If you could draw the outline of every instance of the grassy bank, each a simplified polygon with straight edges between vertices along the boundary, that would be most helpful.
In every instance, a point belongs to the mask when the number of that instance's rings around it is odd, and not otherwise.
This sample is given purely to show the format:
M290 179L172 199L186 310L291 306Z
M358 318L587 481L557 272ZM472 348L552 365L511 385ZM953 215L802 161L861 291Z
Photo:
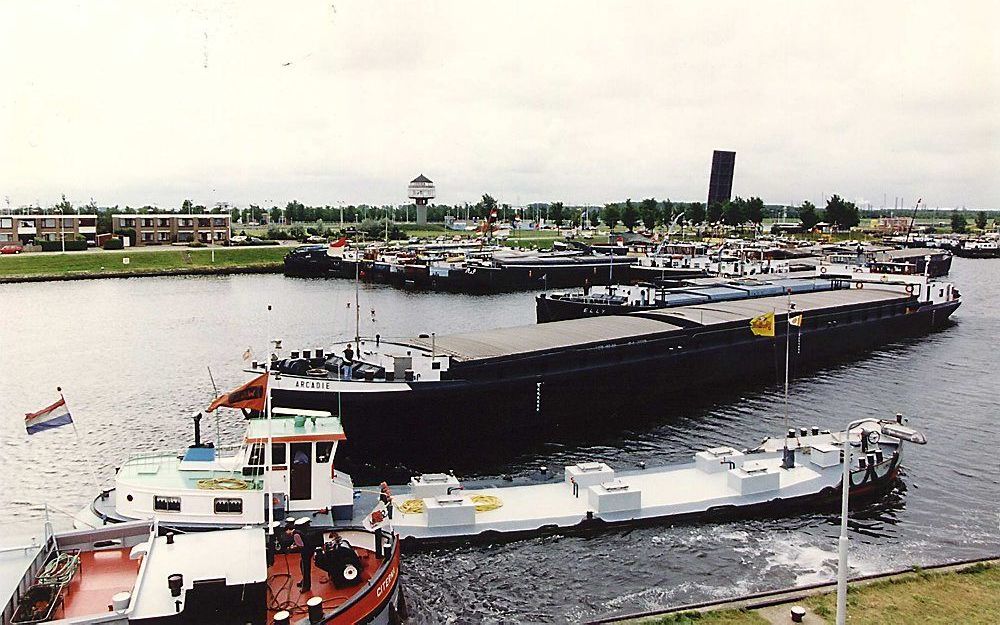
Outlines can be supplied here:
M976 565L962 571L946 573L929 573L919 572L911 576L877 582L851 589L848 594L848 622L854 625L905 625L916 623L927 625L943 625L957 623L994 623L1000 614L1000 566ZM803 603L815 613L833 623L836 610L836 594L825 594L807 599Z
M848 595L848 623L855 625L950 625L954 623L994 623L1000 611L1000 566L980 563L957 571L937 573L918 571L877 581L851 584ZM648 625L766 625L773 622L788 622L788 611L792 605L804 605L813 615L830 624L835 621L836 593L823 593L795 601L751 609L727 609L703 612L685 612L627 622Z
M180 248L151 251L90 252L69 254L53 253L35 253L0 257L0 279L10 279L24 277L48 277L120 275L168 272L182 273L187 270L211 271L216 268L220 271L239 269L263 269L280 267L284 256L289 250L285 247L247 247L243 248L219 248L215 250L215 260L213 264L211 249ZM128 264L122 262L128 257Z

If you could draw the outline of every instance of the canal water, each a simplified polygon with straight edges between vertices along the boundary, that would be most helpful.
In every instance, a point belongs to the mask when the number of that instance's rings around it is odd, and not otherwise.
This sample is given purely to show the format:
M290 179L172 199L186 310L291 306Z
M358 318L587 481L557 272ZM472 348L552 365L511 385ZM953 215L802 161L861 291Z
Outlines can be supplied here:
M115 467L131 453L184 446L191 440L190 415L206 406L214 394L209 368L219 389L229 389L248 379L241 371L245 351L263 355L268 337L280 337L287 348L320 347L355 333L354 284L348 281L290 279L275 275L121 279L0 286L0 531L9 534L31 530L48 510L59 526L69 527L68 513L88 504L98 481L110 483ZM851 537L852 568L860 574L1000 553L1000 469L998 465L1000 362L1000 261L955 259L951 277L964 295L952 325L930 336L894 344L854 361L811 372L792 381L789 424L835 429L858 417L903 414L928 435L928 446L907 446L903 484L889 496L854 513ZM406 554L403 579L414 622L568 622L831 579L835 576L838 517L834 512L804 511L785 517L714 523L676 523L574 536L555 536L491 545L461 546ZM781 384L765 388L719 391L691 397L668 413L653 406L625 422L548 441L485 441L457 471L467 477L522 475L583 460L604 460L619 468L683 461L693 449L724 444L745 447L783 431ZM361 334L394 337L534 323L533 294L487 296L411 293L380 286L361 286L359 298ZM22 415L57 400L61 386L80 432L66 428L27 438ZM242 434L242 419L232 413L202 423L207 437L234 441ZM670 381L634 380L623 383L622 393L642 393L645 385Z

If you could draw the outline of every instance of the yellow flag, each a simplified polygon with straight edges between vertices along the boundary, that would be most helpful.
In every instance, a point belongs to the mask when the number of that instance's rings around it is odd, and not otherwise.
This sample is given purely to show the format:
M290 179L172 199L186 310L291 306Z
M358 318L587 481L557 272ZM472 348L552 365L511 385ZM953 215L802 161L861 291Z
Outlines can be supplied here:
M790 317L788 323L793 326L797 327L801 327L802 323L802 315L800 314L793 317Z
M773 337L775 336L775 317L773 312L770 312L763 315L751 319L750 323L750 327L754 335Z

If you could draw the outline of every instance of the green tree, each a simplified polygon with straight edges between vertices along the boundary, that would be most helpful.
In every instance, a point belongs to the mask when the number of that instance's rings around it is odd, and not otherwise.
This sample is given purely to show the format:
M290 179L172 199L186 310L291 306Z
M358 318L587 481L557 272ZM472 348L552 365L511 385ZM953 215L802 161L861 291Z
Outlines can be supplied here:
M605 205L602 212L602 219L609 228L613 230L621 217L619 209L617 205L613 203L610 203Z
M600 209L597 207L588 207L587 212L588 216L591 226L596 228L600 222Z
M968 226L968 222L966 217L963 212L955 211L951 217L951 228L954 233L966 233Z
M182 203L181 212L189 214L193 212L193 202L189 199L185 199Z
M828 201L825 212L826 219L837 226L842 229L849 229L859 224L860 218L858 209L854 203L846 201L835 193Z
M750 198L747 202L747 220L754 224L755 226L759 226L762 224L764 217L764 203L761 198L755 196Z
M802 205L798 209L798 216L804 230L808 231L812 230L821 219L814 204L808 201L804 201Z
M738 196L734 200L723 204L723 221L725 224L733 227L741 225L746 221L747 206L747 202Z
M483 194L481 201L477 204L477 208L479 211L479 216L488 219L497 208L498 206L497 200L488 194Z
M296 200L292 200L286 204L285 213L286 218L292 223L304 221L306 220L305 207L302 203Z
M632 203L630 198L626 200L625 206L622 212L622 221L629 232L633 232L635 227L639 222L639 212L636 206Z
M674 216L674 205L669 198L664 200L662 208L659 213L659 223L664 226L669 226Z
M656 225L659 220L660 214L657 200L653 198L649 198L641 201L640 212L643 225L648 230L652 230Z
M563 202L554 202L549 205L548 215L550 220L555 223L557 227L561 227L564 221L564 206Z
M707 217L706 209L704 204L699 202L693 202L688 204L684 211L685 221L691 224L695 225L703 223Z
M53 207L53 212L58 212L61 214L74 214L77 212L74 208L71 202L67 200L64 194L61 197L61 201Z
M975 218L975 223L977 228L981 230L985 230L987 226L987 213L984 211L977 211Z
M707 221L712 224L720 222L723 217L725 208L723 204L719 202L714 202L707 208L706 219Z

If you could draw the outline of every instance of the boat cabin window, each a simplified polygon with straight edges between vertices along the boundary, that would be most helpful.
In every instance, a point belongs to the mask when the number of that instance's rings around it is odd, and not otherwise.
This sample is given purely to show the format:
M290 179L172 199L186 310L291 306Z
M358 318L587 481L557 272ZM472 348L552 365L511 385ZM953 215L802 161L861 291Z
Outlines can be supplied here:
M242 514L243 510L243 500L240 498L214 498L214 510L216 514Z
M333 448L333 442L327 441L321 441L316 443L316 463L326 463L330 461Z
M285 443L272 443L272 448L271 452L272 456L272 466L283 465L287 464L287 457L286 452L287 448Z
M180 497L154 496L154 511L169 512L181 512L181 501Z
M255 443L251 445L248 463L249 466L260 466L264 464L264 446L260 443Z

